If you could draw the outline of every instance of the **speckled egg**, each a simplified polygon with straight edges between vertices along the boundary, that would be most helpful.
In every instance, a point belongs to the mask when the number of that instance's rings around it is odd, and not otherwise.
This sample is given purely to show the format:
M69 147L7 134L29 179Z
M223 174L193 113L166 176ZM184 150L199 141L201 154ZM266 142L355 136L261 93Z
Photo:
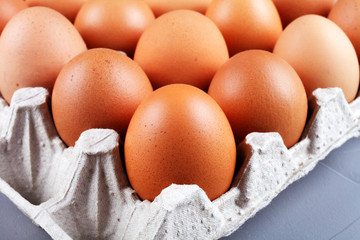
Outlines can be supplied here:
M186 84L171 84L158 89L141 103L130 122L124 145L125 163L127 172L131 185L142 199L153 200L165 188L173 183L178 184L196 184L202 188L211 200L215 199L228 190L233 178L236 160L236 147L231 127L224 113L216 102L202 90Z
M220 31L214 23L207 17L197 12L189 10L176 10L162 15L155 20L152 25L147 28L141 36L135 51L134 60L140 64L148 76L155 89L168 84L175 83L181 83L188 84L207 90L213 76L219 67L229 59L226 43Z
M224 111L232 127L237 143L241 142L245 139L246 135L252 132L278 132L283 139L284 143L287 147L293 146L300 138L306 122L308 107L306 93L303 85L299 77L295 71L286 61L272 53L262 50L248 50L235 55L219 69L212 81L208 92L218 103Z
M83 40L78 32L68 19L56 11L45 7L32 7L23 10L13 17L8 23L1 34L0 41L0 81L0 91L5 100L9 103L15 90L24 87L43 87L47 89L51 92L56 78L63 66L75 56L87 49Z
M141 68L130 58L114 50L106 49L91 49L77 56L64 66L57 78L53 91L52 100L52 109L54 122L59 135L68 146L73 146L80 135L84 131L91 128L108 128L116 130L123 141L130 120L133 114L140 103L144 99L153 91L149 80Z

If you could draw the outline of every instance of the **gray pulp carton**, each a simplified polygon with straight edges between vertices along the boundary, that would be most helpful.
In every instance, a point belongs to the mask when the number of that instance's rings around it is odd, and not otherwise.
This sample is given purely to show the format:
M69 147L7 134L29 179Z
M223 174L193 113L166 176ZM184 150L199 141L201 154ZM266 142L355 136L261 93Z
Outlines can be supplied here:
M23 88L15 93L10 107L0 97L0 190L22 211L36 224L42 227L53 239L216 239L230 234L265 206L291 183L304 176L333 149L338 147L351 138L360 136L360 97L348 104L339 88L317 89L314 93L316 100L315 112L306 127L301 140L293 148L287 149L278 133L250 133L241 148L248 153L243 166L236 175L230 189L216 200L210 201L202 189L195 185L172 185L165 189L153 202L141 201L129 184L120 156L118 143L119 137L115 131L107 129L91 129L82 134L74 147L65 148L54 127L47 103L48 92L42 88Z

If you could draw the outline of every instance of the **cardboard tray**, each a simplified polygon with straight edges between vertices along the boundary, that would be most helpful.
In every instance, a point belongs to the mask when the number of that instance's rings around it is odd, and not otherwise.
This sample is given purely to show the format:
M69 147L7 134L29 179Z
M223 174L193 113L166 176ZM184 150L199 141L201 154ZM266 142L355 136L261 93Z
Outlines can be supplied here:
M242 146L247 155L244 165L236 175L230 190L214 201L209 200L203 190L196 185L172 185L167 188L152 202L140 200L129 184L120 157L118 141L119 137L115 131L107 129L91 129L82 134L74 147L66 148L58 136L52 121L47 102L48 92L42 88L25 88L17 91L14 95L11 106L7 105L4 100L0 98L0 190L23 212L37 225L41 226L53 239L216 239L230 234L265 206L285 188L312 170L320 160L324 159L330 151L340 146L350 138L360 136L360 97L348 105L341 90L337 88L319 89L314 92L317 104L313 114L304 131L302 139L290 149L285 148L279 133L252 133L247 136L246 141Z

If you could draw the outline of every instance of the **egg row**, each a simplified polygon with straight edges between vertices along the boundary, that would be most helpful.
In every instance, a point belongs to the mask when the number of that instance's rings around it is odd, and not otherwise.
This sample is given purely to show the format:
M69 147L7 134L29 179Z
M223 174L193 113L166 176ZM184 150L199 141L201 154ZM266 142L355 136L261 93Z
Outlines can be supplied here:
M75 0L55 0L51 1L43 0L0 0L0 33L8 20L19 11L29 6L43 6L55 9L69 19L79 31L89 48L103 47L121 50L132 56L136 43L144 29L148 27L155 18L167 12L178 9L190 9L205 14L214 22L221 31L227 43L231 56L240 51L254 48L258 48L271 51L283 28L295 19L305 14L315 14L327 17L329 13L329 18L341 26L358 49L359 45L359 31L355 27L358 16L356 0L343 0L334 6L335 0L318 0L312 1L308 0L299 2L288 0L248 0L244 1L226 0L203 0L189 1L185 0L168 2L164 0Z
M275 41L262 35L250 34L253 38L245 39L250 45L244 49L231 47L234 39L234 47L244 43L237 33L231 36L237 28L231 24L229 39L215 18L223 19L219 10L227 7L226 18L236 4L249 2L249 7L238 6L238 12L251 13L250 9L272 8L274 15L279 14L271 1L230 1L222 7L219 1L213 1L207 9L206 16L193 10L178 10L165 13L138 32L139 39L134 46L120 48L134 59L108 48L118 48L113 45L101 45L111 39L107 34L116 31L116 26L96 24L99 11L104 14L100 5L91 6L102 1L89 1L79 10L74 25L58 12L46 7L32 7L21 11L8 22L0 37L0 92L9 104L15 90L24 87L42 86L52 92L51 104L54 122L59 135L68 146L73 146L83 131L92 128L111 128L119 132L124 144L125 164L130 183L142 199L152 200L166 187L172 183L183 184L198 184L212 201L230 188L236 166L236 147L250 132L279 132L286 146L290 147L298 142L306 123L309 102L311 113L312 91L320 87L340 87L349 103L355 98L359 85L359 66L355 49L347 36L335 23L318 15L307 15L296 19L282 31L280 19L277 15L278 31ZM132 8L125 8L123 15L129 15L128 24L137 30L132 24L141 19ZM267 50L245 50L255 48L255 42L271 42ZM90 27L96 27L98 35L86 32ZM84 24L79 24L80 16L85 16ZM119 1L110 1L121 5L128 1ZM260 30L256 28L252 31L256 34ZM113 17L117 14L108 14ZM131 41L125 38L126 43Z

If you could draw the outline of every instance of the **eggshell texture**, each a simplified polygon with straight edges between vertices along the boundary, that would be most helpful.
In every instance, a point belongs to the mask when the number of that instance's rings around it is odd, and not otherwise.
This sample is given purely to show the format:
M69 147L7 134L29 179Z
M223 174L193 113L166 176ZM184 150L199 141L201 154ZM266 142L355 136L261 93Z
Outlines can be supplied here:
M181 184L196 184L202 188L211 200L215 199L228 190L232 181L236 162L236 148L233 134L229 123L224 113L212 98L198 88L184 84L171 84L154 91L152 95L142 102L130 122L124 145L125 163L128 176L131 184L134 189L143 200L153 200L161 191L172 183Z
M307 15L299 18L292 22L283 32L275 46L274 53L282 57L296 70L304 84L309 100L313 98L312 92L317 88L340 87L343 91L348 102L352 101L355 97L359 86L359 64L355 50L345 33L334 23L328 19L318 15Z
M117 50L121 50L132 56L140 36L147 27L153 22L155 18L153 13L149 6L142 0L93 0L83 5L77 16L74 24L84 39L89 48L103 47Z
M0 35L2 31L7 23L15 14L24 9L28 7L27 6L22 0L0 0Z
M69 19L72 23L73 22L79 10L84 3L88 1L89 0L25 0L28 6L32 7L35 6L42 6L46 7L51 8L59 12Z
M212 78L220 66L229 59L227 47L224 39L216 25L208 18L201 14L190 10L176 10L165 14L156 19L152 25L146 29L140 38L135 51L134 60L140 64L148 76L155 89L170 83L184 83L196 86L206 91Z
M356 0L340 0L335 3L329 14L328 18L337 24L347 35L355 48L358 58L360 58L360 29L359 25L360 21L360 1Z
M323 16L327 16L334 4L335 0L303 0L299 1L291 0L272 0L276 6L280 15L284 28L291 22L297 18L304 15L311 14L315 14Z
M42 87L46 88L51 92L56 78L62 67L72 58L78 54L86 50L86 46L80 35L72 24L62 15L54 10L44 7L31 7L23 10L13 17L8 23L4 29L0 39L0 76L0 89L3 97L9 103L15 90L24 87Z
M282 26L280 17L274 4L271 0L244 0L240 1L236 0L213 0L206 12L206 16L213 20L222 33L225 39L231 56L241 51L252 49L260 49L272 51L275 44L282 31Z
M235 137L237 143L240 143L250 132L277 132L281 135L286 146L290 147L298 141L301 135L305 125L307 114L307 99L304 87L299 77L291 66L285 61L279 57L269 52L262 50L249 50L237 54L234 56L218 70L211 83L209 89L209 95L213 97L224 111L232 127Z
M72 59L61 71L56 81L53 92L52 101L52 109L55 126L60 136L68 146L73 146L75 142L83 131L92 128L109 128L118 131L123 140L125 135L127 127L132 116L140 102L152 92L152 88L148 78L139 66L132 60L126 56L114 50L106 49L93 49L85 52Z
M145 0L143 1L147 2L157 17L165 13L175 10L185 9L197 11L198 12L204 14L207 8L211 2L213 0L178 0L174 1L162 0Z

